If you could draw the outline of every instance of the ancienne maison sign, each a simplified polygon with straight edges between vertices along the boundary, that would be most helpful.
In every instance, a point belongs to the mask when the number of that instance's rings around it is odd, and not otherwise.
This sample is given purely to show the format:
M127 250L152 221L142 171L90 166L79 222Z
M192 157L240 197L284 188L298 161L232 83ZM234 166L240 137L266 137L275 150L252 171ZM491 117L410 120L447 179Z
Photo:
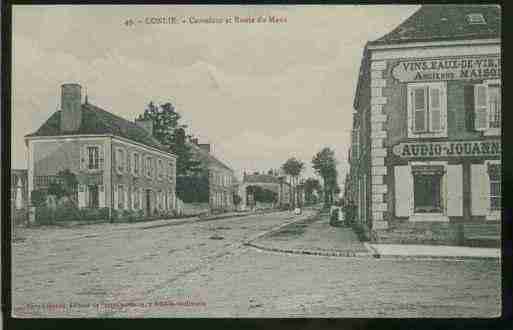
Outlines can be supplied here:
M435 59L425 59L402 61L398 62L394 67L392 71L393 77L401 82L443 81L448 80L490 79L496 79L501 77L501 64L499 55L487 55L485 56L475 56Z
M468 157L491 156L500 156L501 152L501 144L499 140L489 140L485 141L470 141L422 142L400 143L394 146L392 150L394 155L404 158L416 158L439 157Z

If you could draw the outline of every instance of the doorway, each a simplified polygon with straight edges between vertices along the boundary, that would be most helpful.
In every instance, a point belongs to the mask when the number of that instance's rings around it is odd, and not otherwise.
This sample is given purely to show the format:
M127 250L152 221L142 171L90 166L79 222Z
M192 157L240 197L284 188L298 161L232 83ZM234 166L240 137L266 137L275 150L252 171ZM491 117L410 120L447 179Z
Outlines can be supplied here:
M98 208L99 206L99 193L98 186L96 185L89 185L88 188L89 194L88 198L89 196L88 202L89 200L88 207L91 208Z
M145 204L144 202L145 211L147 215L151 215L151 189L146 189L145 192Z

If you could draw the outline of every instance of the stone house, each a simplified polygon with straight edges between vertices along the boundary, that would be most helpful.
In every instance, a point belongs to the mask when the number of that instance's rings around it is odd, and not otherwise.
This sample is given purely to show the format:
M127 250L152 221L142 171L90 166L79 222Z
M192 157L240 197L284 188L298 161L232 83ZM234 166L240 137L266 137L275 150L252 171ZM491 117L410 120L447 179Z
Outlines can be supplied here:
M80 208L109 208L109 215L114 210L143 210L145 214L153 214L158 211L164 213L175 209L176 156L165 149L152 135L152 123L147 121L132 122L89 103L86 97L82 103L82 87L78 84L63 84L62 88L61 101L61 110L56 111L36 132L25 136L28 156L28 190L30 194L35 190L48 188L49 183L58 179L57 175L60 171L69 170L76 175L78 185L75 190L75 197Z
M367 43L363 52L354 104L353 136L351 149L350 192L358 207L357 220L378 239L398 233L417 233L432 240L451 241L457 224L470 228L475 224L482 224L498 230L501 213L501 16L500 6L450 5L423 5L420 9L391 32L376 40Z

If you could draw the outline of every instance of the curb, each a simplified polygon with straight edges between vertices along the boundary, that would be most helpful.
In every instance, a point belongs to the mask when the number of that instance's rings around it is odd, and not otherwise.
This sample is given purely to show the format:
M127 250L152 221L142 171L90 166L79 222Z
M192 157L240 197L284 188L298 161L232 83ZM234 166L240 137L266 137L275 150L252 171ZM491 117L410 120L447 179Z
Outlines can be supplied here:
M306 255L322 256L333 257L370 257L374 256L366 252L341 251L330 252L324 251L299 250L291 249L282 249L278 248L266 247L247 242L243 244L243 245L252 247L264 251L275 252L291 254Z
M463 256L451 255L447 256L439 255L404 255L390 254L384 255L379 253L378 250L373 247L368 243L364 243L364 245L369 251L373 257L380 259L388 259L411 260L420 260L418 259L427 260L476 260L497 259L501 259L500 254L498 257L480 256Z
M368 252L338 251L331 252L319 250L321 251L286 249L276 248L259 245L252 243L254 241L258 239L262 238L275 232L289 225L291 225L297 222L310 220L321 213L318 211L312 215L305 218L300 218L294 221L288 222L270 230L260 234L250 239L243 243L244 246L249 246L264 251L284 253L290 254L309 255L320 256L343 257L370 257L373 255Z

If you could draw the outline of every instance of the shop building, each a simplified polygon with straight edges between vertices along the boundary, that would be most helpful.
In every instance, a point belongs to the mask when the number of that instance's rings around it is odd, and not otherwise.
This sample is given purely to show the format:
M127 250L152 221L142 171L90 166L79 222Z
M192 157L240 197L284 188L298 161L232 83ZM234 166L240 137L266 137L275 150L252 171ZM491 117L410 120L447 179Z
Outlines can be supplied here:
M501 69L500 6L491 5L424 5L395 29L377 40L367 43L363 53L354 103L353 134L351 150L350 190L346 190L358 207L358 221L376 240L395 230L405 233L405 228L423 228L432 235L439 233L441 241L454 239L454 224L498 224L501 218Z

